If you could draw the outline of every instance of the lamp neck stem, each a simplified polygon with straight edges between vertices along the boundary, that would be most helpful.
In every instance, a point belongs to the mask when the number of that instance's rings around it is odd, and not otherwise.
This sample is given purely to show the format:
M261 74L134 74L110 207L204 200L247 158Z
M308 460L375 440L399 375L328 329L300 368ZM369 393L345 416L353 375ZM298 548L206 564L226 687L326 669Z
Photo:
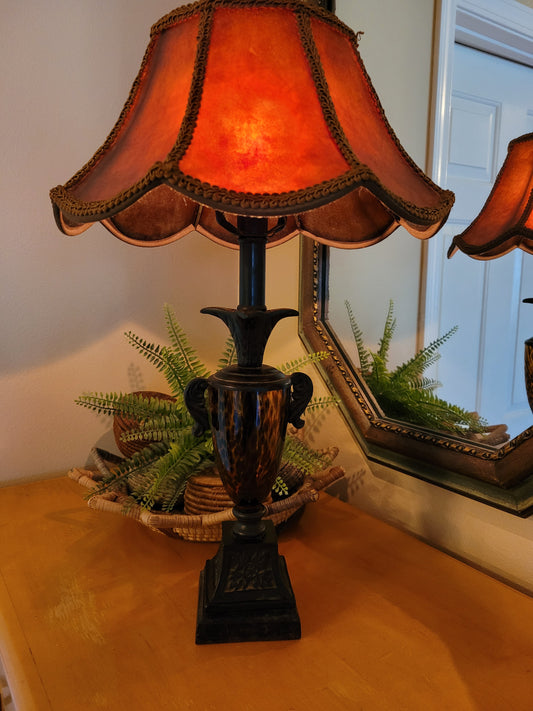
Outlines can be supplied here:
M239 216L237 224L237 228L239 236L239 310L253 308L259 310L266 310L265 297L266 267L266 248L268 232L268 222L266 218L249 217Z
M224 217L223 213L217 212L216 218L220 225L232 233L238 235L240 258L240 269L239 304L237 309L210 307L202 309L202 313L207 313L222 319L230 330L236 347L238 366L245 368L261 368L264 351L271 331L280 320L289 316L297 316L298 312L293 309L282 309L267 310L265 304L266 248L268 237L282 230L287 222L284 218L279 218L274 228L269 230L267 218L238 216L237 221L237 228Z

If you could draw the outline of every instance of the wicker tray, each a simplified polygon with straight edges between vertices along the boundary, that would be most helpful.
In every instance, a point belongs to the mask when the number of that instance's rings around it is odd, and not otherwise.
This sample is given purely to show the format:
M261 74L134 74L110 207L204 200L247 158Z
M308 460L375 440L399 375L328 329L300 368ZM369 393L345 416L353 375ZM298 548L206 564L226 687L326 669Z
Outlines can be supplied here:
M219 478L215 476L197 475L189 480L185 494L185 509L183 513L156 513L142 508L129 497L121 493L110 491L100 494L96 493L88 499L88 506L93 509L115 513L134 519L148 527L169 535L174 535L188 541L212 542L221 540L223 522L235 520L232 508L233 504L227 497ZM308 503L316 502L319 498L319 492L344 476L344 470L336 465L312 476L306 476L297 491L287 498L266 502L266 517L278 525L286 521ZM88 489L96 489L101 475L97 471L81 468L73 468L68 473L69 478Z

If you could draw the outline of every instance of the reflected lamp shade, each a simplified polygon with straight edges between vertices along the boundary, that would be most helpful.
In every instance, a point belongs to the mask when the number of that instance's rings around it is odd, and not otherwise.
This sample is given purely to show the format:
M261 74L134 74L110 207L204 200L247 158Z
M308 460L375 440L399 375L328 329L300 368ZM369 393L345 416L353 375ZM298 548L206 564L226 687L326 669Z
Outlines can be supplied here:
M479 214L464 232L455 236L448 252L450 258L458 249L475 259L486 260L502 256L515 248L520 248L529 253L533 253L533 133L529 133L512 140L509 144L506 158L487 200Z
M301 0L203 0L171 11L152 27L150 41L129 97L110 135L92 158L65 184L50 191L57 224L68 235L77 235L99 220L116 236L130 243L145 246L166 244L195 229L225 246L237 246L237 237L217 221L216 212L223 212L230 224L238 215L273 218L288 217L284 229L268 238L271 247L301 232L329 245L340 247L364 247L384 239L400 224L418 238L430 237L444 224L453 203L453 193L439 189L409 158L388 123L358 52L358 36L329 12Z

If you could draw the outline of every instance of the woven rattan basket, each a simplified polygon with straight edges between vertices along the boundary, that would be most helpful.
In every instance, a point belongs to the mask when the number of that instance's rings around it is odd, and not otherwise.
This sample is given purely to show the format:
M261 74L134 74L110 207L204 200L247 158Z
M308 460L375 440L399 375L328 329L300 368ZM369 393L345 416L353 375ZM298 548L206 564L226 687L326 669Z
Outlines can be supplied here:
M221 540L223 522L234 520L233 504L227 495L218 476L201 474L191 477L186 487L183 513L158 513L149 511L132 502L131 498L119 492L109 491L102 494L96 493L87 500L90 508L115 513L132 518L149 527L170 535L174 535L188 541L212 542ZM345 475L342 467L331 467L313 476L305 476L296 492L284 499L266 502L266 517L278 525L286 521L307 504L318 500L320 491ZM68 473L69 478L89 489L98 489L99 472L87 469L75 468Z

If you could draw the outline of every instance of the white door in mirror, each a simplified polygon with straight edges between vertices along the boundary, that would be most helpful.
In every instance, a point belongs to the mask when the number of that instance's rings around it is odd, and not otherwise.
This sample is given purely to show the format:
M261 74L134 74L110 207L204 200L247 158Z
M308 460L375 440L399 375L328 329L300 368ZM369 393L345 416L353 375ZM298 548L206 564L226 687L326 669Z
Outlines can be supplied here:
M477 412L491 424L506 423L512 437L533 424L533 416L527 402L523 375L524 340L533 336L533 311L531 306L521 304L523 298L533 296L533 257L517 249L502 258L481 262L458 252L449 261L445 256L452 236L463 231L479 212L485 201L506 155L508 142L519 135L533 131L533 69L456 43L454 50L454 66L449 143L445 185L456 193L456 202L442 235L436 237L442 246L441 297L438 320L426 334L443 333L456 324L460 327L457 333L444 347L436 378L444 384L438 391L440 397Z

